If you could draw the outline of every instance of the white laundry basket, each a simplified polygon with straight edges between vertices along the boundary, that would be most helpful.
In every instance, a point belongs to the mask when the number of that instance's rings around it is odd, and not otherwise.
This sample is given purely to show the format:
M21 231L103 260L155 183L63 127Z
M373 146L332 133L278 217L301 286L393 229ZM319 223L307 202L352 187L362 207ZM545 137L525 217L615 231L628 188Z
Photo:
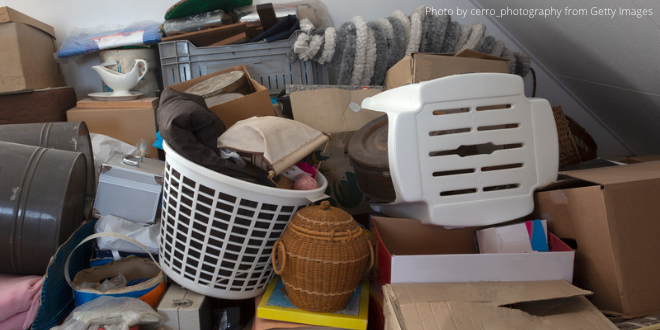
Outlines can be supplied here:
M161 267L168 277L189 290L213 297L225 299L245 299L254 297L264 292L273 275L270 259L273 245L279 238L292 216L298 209L310 204L312 199L321 198L328 184L323 175L317 174L318 189L303 191L286 190L253 184L218 173L191 162L175 152L167 143L163 143L166 155L165 176L163 187L162 221L159 242L159 259Z
M511 220L528 215L533 211L533 194L535 189L556 179L558 168L558 143L556 127L551 107L546 99L525 98L522 78L516 75L493 73L472 73L445 77L422 83L407 85L386 91L363 101L362 108L385 112L388 116L388 161L396 197L393 203L371 204L374 209L390 216L414 218L428 224L448 226L482 226Z

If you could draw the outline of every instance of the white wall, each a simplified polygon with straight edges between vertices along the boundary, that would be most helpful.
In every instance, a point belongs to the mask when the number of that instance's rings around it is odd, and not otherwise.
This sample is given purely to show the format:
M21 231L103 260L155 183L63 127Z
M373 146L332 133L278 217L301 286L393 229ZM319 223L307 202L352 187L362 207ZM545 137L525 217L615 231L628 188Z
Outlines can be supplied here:
M128 0L102 1L88 0L60 0L56 1L34 0L6 0L2 3L53 26L56 31L58 45L64 41L74 29L96 27L106 24L117 24L126 25L134 22L151 20L162 22L166 10L177 1L149 0L132 1ZM327 6L336 26L350 20L354 15L360 15L367 21L390 16L393 11L399 9L409 15L417 6L428 5L437 8L466 9L470 10L476 8L470 0L445 0L441 1L417 0L326 0L322 2ZM61 65L67 84L74 87L79 97L83 97L89 93L101 91L102 81L90 67L99 63L98 54L94 53L78 57ZM555 82L538 63L531 63L537 70L538 97L547 98L551 104L569 107L577 114L585 112L579 103ZM519 46L509 35L486 17L467 14L464 18L453 15L452 19L468 25L478 21L483 22L487 27L486 33L504 41L509 48L515 51L520 50ZM596 122L582 123L594 137L605 154L625 154L625 149L604 129ZM530 74L525 79L527 96L531 96L532 79ZM279 3L292 2L288 0L255 0L255 4L268 2Z

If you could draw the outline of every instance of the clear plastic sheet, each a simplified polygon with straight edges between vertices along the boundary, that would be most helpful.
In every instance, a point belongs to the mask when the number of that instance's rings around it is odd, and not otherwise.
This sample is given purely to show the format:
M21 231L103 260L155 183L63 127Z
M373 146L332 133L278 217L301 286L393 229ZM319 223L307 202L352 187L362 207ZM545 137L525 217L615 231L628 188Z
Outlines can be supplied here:
M300 20L307 18L313 23L316 28L325 28L335 26L326 6L319 0L304 0L287 3L274 3L273 5L276 17L279 18L285 17L288 15L295 15ZM234 13L238 22L251 22L259 20L259 16L257 12L256 5L235 8Z
M137 241L146 247L148 251L154 254L158 254L158 238L160 227L159 223L148 225L131 221L114 215L104 215L96 222L95 229L95 233L111 232L124 235ZM101 250L114 250L133 253L145 253L141 248L129 242L113 237L101 237L96 239L97 245Z

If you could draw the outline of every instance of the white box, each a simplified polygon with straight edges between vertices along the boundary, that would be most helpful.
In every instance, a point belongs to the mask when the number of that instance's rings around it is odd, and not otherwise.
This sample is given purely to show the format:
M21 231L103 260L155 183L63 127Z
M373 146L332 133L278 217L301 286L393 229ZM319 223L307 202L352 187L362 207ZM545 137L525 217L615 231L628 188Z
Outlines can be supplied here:
M510 225L487 228L475 231L477 243L479 253L531 253L535 251L542 252L548 252L547 220L535 220Z
M94 216L99 217L110 214L141 223L153 223L156 219L161 200L163 179L165 163L159 160L146 158L138 159L122 154L115 154L105 163L101 167L94 207Z
M213 320L211 306L207 297L192 291L183 288L176 283L172 283L161 300L158 306L157 311L164 319L162 326L162 330L203 330L212 328Z

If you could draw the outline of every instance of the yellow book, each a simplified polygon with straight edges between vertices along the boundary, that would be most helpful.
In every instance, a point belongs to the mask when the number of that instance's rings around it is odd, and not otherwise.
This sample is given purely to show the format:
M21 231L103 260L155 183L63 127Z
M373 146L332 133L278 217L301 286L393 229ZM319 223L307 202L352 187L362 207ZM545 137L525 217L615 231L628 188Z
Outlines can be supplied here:
M331 327L347 329L366 330L368 321L369 285L368 280L363 280L349 300L347 307L343 310L337 312L329 313L313 312L300 309L294 306L285 295L282 289L284 286L279 276L275 276L271 281L257 309L256 316L260 318L306 324L310 325Z

